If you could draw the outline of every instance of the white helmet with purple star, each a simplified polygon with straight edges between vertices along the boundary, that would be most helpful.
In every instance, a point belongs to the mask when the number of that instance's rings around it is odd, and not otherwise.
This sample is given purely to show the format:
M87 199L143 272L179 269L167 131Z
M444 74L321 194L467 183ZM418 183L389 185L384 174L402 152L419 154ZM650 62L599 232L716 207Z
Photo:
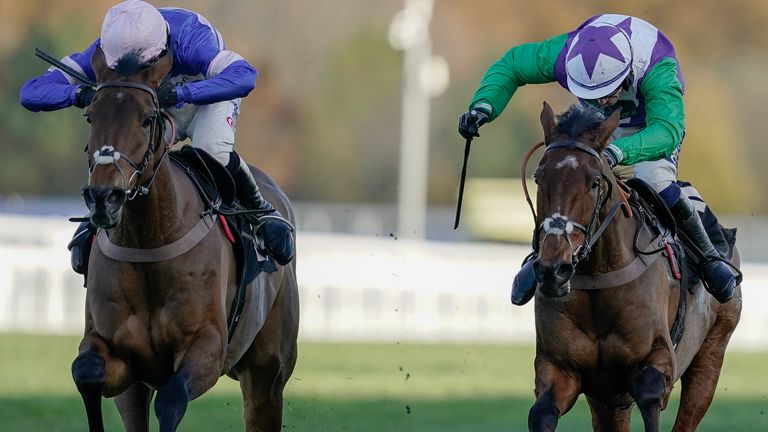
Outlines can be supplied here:
M630 41L625 32L616 26L605 22L593 22L586 26L575 36L567 53L566 60L566 71L568 88L574 95L582 99L598 99L609 95L615 91L629 74L632 68L633 55Z

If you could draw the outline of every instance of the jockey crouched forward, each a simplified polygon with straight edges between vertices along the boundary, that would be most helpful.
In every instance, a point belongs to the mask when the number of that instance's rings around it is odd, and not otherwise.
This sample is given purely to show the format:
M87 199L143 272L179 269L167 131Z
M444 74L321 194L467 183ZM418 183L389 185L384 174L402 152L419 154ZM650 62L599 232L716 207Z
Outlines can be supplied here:
M140 0L128 0L113 7L108 11L103 21L100 38L85 50L65 57L62 62L96 81L90 61L96 49L100 46L109 67L113 69L124 55L132 53L149 66L171 48L173 55L173 65L168 78L156 91L160 105L175 121L178 141L190 137L193 146L205 150L229 170L235 181L238 200L247 209L281 216L263 197L247 165L233 149L235 128L241 98L246 96L254 88L257 71L238 54L226 49L220 33L201 15L179 8L157 8ZM73 106L84 108L89 105L95 94L95 89L78 83L55 67L51 67L44 75L31 79L24 84L20 93L21 105L32 111L51 111ZM267 250L279 264L285 265L293 259L294 245L292 226L280 218L269 218L260 226L258 234L264 242ZM79 225L71 244L73 268L80 274L86 271L89 251L93 233L89 221Z
M477 136L479 127L497 118L518 88L526 84L557 82L585 104L592 105L608 115L617 108L621 109L620 123L603 155L612 169L620 165L627 175L644 180L662 197L675 219L678 226L704 255L701 270L709 292L722 304L734 297L737 278L712 244L693 205L677 184L677 160L684 135L684 82L673 44L655 27L641 19L625 15L605 14L592 17L575 30L537 43L529 43L513 47L487 70L466 112L460 117L459 132L466 139ZM537 283L532 264L537 259L535 249L515 278L511 295L512 303L522 306L533 297Z

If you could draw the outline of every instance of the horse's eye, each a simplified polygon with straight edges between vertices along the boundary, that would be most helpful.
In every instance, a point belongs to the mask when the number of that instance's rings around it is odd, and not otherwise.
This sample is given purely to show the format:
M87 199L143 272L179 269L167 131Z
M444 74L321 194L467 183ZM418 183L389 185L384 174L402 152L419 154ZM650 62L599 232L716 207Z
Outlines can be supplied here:
M143 128L147 128L151 126L153 119L152 117L148 117L143 121L142 126Z
M597 189L600 185L601 181L602 180L598 177L594 179L591 186L592 189Z

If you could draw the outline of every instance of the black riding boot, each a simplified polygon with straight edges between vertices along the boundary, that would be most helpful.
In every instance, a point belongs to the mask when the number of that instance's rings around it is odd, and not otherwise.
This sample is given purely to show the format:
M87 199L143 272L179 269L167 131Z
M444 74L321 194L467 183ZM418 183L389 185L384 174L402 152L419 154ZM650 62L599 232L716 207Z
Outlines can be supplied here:
M704 255L700 266L708 291L721 303L725 303L733 297L737 283L737 277L728 265L722 261L719 254L711 242L705 230L697 212L690 201L685 195L681 195L677 202L670 209L675 218L679 228Z
M271 204L264 199L247 164L243 163L236 153L232 151L227 168L235 180L238 200L246 209L264 211L258 216L259 222L257 234L263 239L268 253L281 265L287 265L294 257L294 247L293 228Z
M79 274L86 275L91 247L92 247L93 237L95 233L95 227L88 221L80 223L67 247L71 252L71 264L74 271Z
M526 260L518 273L513 280L513 286L511 296L511 302L516 305L521 306L529 302L535 293L536 281L533 269L533 264L537 257L535 254L531 254Z

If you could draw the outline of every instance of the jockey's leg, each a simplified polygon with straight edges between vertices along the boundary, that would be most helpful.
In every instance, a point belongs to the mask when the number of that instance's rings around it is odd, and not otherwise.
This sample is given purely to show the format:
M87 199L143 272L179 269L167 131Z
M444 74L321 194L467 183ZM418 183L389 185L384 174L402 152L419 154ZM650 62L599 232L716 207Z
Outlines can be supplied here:
M256 182L248 166L234 151L234 140L235 126L240 100L236 99L198 107L186 131L192 139L192 145L206 151L230 171L235 181L238 199L243 206L250 210L260 210L259 213L278 217L257 218L258 234L263 240L268 253L273 256L279 264L284 265L292 260L294 251L293 228L262 195Z
M701 251L704 257L701 268L708 291L720 302L725 303L733 297L737 283L737 277L719 255L708 236L697 212L688 198L682 192L676 182L677 168L675 163L667 158L656 161L638 163L633 166L635 176L649 183L661 196L670 210L678 226L693 245Z
M715 248L706 232L696 209L685 194L680 194L679 198L670 209L679 227L691 243L702 252L704 261L700 263L702 274L709 292L722 304L728 301L734 296L736 285L738 284L737 277L731 270L730 266L726 264Z
M71 264L74 271L85 276L87 274L88 262L94 235L95 235L95 227L88 221L80 223L67 247L71 252Z
M261 214L257 216L258 232L264 241L267 250L279 264L285 265L293 259L294 251L293 228L271 204L263 197L257 184L247 164L233 151L230 155L230 161L226 166L235 179L238 199L245 208L251 210L259 210ZM262 219L262 215L267 217Z
M536 281L532 263L538 258L534 252L525 260L520 270L515 277L513 281L513 285L511 295L511 302L516 305L520 306L526 304L534 296L536 285Z

